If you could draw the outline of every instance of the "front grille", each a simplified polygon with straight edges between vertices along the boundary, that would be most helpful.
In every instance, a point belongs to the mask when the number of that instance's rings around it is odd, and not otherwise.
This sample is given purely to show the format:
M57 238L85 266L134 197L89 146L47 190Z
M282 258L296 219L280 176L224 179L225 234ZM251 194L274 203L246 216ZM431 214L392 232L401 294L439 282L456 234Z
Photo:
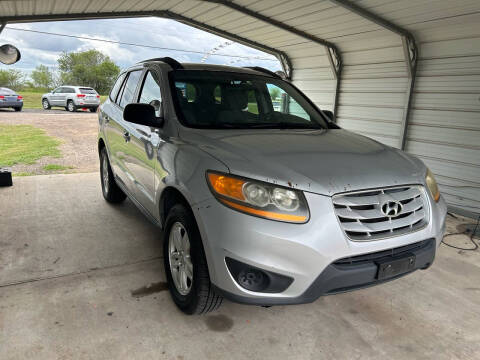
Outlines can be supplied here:
M335 195L332 199L336 215L344 232L353 241L367 241L396 236L416 231L424 227L428 222L428 208L423 186L413 185L355 192Z

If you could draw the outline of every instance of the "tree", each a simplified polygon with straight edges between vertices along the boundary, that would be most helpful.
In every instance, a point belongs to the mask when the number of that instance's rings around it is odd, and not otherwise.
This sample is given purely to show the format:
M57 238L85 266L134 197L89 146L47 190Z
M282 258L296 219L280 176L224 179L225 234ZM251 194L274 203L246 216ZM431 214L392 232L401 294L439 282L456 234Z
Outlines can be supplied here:
M87 51L79 52L63 53L58 60L60 75L63 83L65 84L94 87L100 94L104 94L108 92L112 86L120 71L120 68L107 56L96 50L89 50Z
M23 72L15 69L3 70L0 69L0 87L5 87L15 89L17 90L22 87L25 81L25 76Z
M53 73L47 66L43 65L39 65L32 71L31 76L31 77L33 81L33 85L36 87L46 88L50 88L54 86L54 75Z
M281 93L280 89L276 87L274 88L269 89L270 97L274 100L276 100L279 96L280 98Z

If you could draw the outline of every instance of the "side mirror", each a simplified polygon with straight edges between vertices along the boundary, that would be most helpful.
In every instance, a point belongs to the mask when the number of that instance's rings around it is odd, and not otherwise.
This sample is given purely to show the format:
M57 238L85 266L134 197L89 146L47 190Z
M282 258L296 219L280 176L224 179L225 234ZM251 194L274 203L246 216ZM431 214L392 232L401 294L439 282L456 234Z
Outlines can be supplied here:
M148 104L138 103L132 103L125 106L123 113L123 117L125 121L141 125L158 128L163 126L163 118L157 118L155 114L155 109L152 105Z
M0 46L0 61L4 64L9 65L13 64L17 62L21 59L21 55L19 50L14 46L9 44L5 44L5 45Z
M332 121L333 119L333 112L328 110L321 110L322 113L326 116L328 120Z

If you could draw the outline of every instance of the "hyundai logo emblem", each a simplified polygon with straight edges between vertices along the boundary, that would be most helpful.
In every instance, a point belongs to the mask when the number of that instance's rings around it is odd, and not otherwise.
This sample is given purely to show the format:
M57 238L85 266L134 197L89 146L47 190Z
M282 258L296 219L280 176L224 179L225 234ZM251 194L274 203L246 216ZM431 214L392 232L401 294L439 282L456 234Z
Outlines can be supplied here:
M381 210L383 214L389 217L394 217L399 215L402 211L403 207L401 203L397 201L388 201L384 203L383 203L381 207Z

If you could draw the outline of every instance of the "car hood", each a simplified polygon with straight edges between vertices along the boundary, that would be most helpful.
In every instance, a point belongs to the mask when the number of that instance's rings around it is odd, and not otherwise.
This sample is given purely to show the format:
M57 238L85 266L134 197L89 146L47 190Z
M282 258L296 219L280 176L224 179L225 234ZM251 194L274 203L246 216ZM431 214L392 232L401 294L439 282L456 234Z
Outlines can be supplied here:
M426 169L425 165L419 160L403 152L387 146L366 137L341 129L317 130L260 129L250 130L207 130L189 129L180 133L183 140L202 149L226 165L233 174L325 195L331 195L342 192L364 189L418 183L423 183Z

